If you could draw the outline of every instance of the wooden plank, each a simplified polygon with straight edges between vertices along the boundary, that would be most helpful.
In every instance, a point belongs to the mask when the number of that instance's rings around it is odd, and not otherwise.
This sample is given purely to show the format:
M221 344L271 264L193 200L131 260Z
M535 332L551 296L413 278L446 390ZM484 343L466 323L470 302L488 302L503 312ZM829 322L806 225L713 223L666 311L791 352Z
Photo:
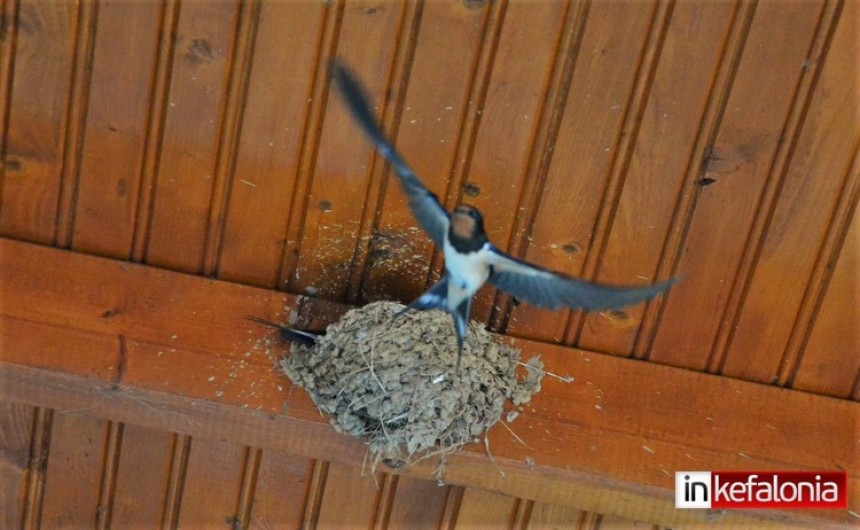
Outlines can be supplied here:
M166 487L170 470L172 436L164 431L128 424L124 426L110 523L114 528L129 528L150 526L162 520L166 497Z
M626 3L614 2L595 2L590 8L561 124L538 210L531 230L525 258L546 267L573 275L579 274L590 245L593 228L605 189L608 174L621 128L624 112L648 29L648 23L656 4L645 2ZM513 308L506 331L512 335L539 340L562 340L569 314L538 309L524 304Z
M487 527L502 528L511 527L517 509L518 499L499 493L472 488L467 488L463 495L456 521L455 528L461 528L465 529Z
M793 388L828 395L858 399L858 395L853 395L860 380L860 326L855 325L860 319L858 307L859 290L857 274L860 264L860 217L855 211L853 221L847 234L825 296L812 328L793 382Z
M350 526L372 527L376 514L379 490L376 488L382 474L375 475L368 471L364 472L359 467L333 463L328 465L328 470L325 479L325 486L317 522L320 528L340 528Z
M80 176L75 207L73 245L77 250L124 258L130 254L133 240L150 105L151 90L162 11L162 5L152 2L99 3L96 36Z
M578 528L578 524L584 515L580 510L569 507L536 502L533 504L528 521L528 528L537 530L550 529Z
M10 95L12 103L9 113L4 165L5 171L2 187L2 206L0 210L0 233L18 238L45 243L53 241L54 237L63 165L67 110L71 79L71 65L75 44L75 28L78 21L78 6L72 3L56 4L42 1L24 0L19 6L14 75Z
M204 2L197 0L181 4L175 39L169 92L166 101L166 109L152 109L153 113L166 112L160 152L156 154L158 166L145 261L155 265L188 272L196 272L202 268L218 154L220 129L223 125L222 112L226 97L229 67L234 66L232 61L238 4L231 0Z
M182 493L182 500L179 515L179 527L200 528L215 528L234 527L241 483L245 448L238 444L216 440L196 438L192 441Z
M432 481L403 476L398 477L393 505L386 527L395 530L407 530L412 528L423 529L435 529L440 528L443 518L450 486L442 485Z
M358 241L360 225L366 207L375 207L366 203L370 178L372 146L361 134L341 100L332 93L320 131L312 180L306 196L299 253L294 270L290 270L289 287L290 292L316 294L325 299L338 301L345 297L351 273L352 260ZM383 96L388 89L392 62L398 43L407 4L392 3L383 5L367 0L347 3L344 9L337 41L337 55L360 77L377 106L380 115L392 111Z
M249 528L256 530L275 528L300 528L304 508L307 500L308 486L310 482L312 466L309 459L296 455L274 450L263 451L258 477L255 488Z
M528 444L522 447L507 430L495 428L489 435L495 463L486 456L483 446L474 446L451 457L444 476L447 482L497 490L515 496L633 518L646 509L651 521L694 526L701 514L674 510L671 499L672 471L694 465L702 469L847 469L854 485L860 477L853 427L860 417L855 403L563 347L518 340L527 357L539 353L549 370L577 378L571 385L547 378L543 390L510 427ZM91 370L34 361L35 365L55 367L50 371L7 362L0 364L0 398L14 397L21 402L88 411L93 416L263 448L271 448L360 467L366 449L362 443L334 433L301 391L291 391L281 376L271 370L264 353L256 360L257 371L239 372L237 387L247 390L261 377L274 388L282 384L281 400L245 393L229 405L212 394L212 383L193 374L210 364L225 374L237 360L246 359L248 335L258 340L264 332L242 318L249 313L278 319L285 305L296 306L296 298L261 290L0 239L0 275L4 280L0 317L5 328L10 316L42 321L40 340L22 333L4 342L6 351L33 351L34 358L62 362L66 348L62 341L51 340L52 330L74 328L108 337L125 336L126 343L141 342L172 350L175 376L163 392L128 383L124 377L133 372L135 349L129 348L122 378L93 376ZM846 520L846 513L787 514L773 513L728 513L722 520L768 525L786 519L821 527ZM432 478L436 464L428 462L402 472L425 478ZM114 339L99 347L107 350L103 364L117 362ZM114 318L103 318L104 307L123 308ZM851 506L860 505L860 497L852 493Z
M430 2L424 4L403 104L402 114L394 141L398 150L427 187L444 200L458 151L462 123L467 113L473 111L469 96L473 81L473 71L485 28L488 4L477 10L468 3ZM382 197L379 219L371 236L361 292L362 300L394 298L408 303L426 289L433 248L433 244L417 225L409 212L407 202L393 174L389 174ZM445 83L437 82L444 77ZM353 128L357 139L359 133Z
M787 5L778 1L765 1L758 4L745 49L726 108L726 112L700 177L713 180L712 184L700 188L694 211L688 222L688 234L677 270L690 273L689 277L675 287L663 305L661 325L657 331L649 358L658 362L702 370L709 364L701 345L715 342L724 309L758 209L763 191L768 181L774 177L772 162L782 143L782 134L792 135L793 131L783 131L790 107L803 101L784 86L796 86L803 70L796 66L805 60L820 17L822 2L804 2ZM744 364L756 364L760 349L743 349ZM793 36L789 43L779 40L786 30ZM764 69L774 73L764 78L760 75ZM777 367L771 362L767 371L771 373ZM828 192L822 191L825 202ZM741 376L736 370L732 375Z
M22 524L27 498L26 487L30 456L31 436L33 431L34 407L7 401L0 401L0 507L0 528L15 528Z
M814 268L822 265L834 249L827 248L828 232L845 230L840 221L830 222L834 215L845 214L838 211L838 203L852 194L850 180L857 182L858 176L850 168L860 134L858 115L845 110L857 105L858 89L856 85L857 21L857 2L847 2L827 56L816 59L825 62L797 144L760 251L743 306L733 330L731 342L725 354L723 373L734 377L769 382L777 380L784 363L794 364L793 355L785 359L795 325L804 330L813 322L800 311L805 296L813 297L821 278L814 275ZM805 384L820 388L831 388L836 396L849 396L851 391L850 370L839 370L843 375L835 374L818 382L807 380ZM833 366L851 366L852 360L839 353L851 349L850 343L833 343L830 348ZM832 308L845 313L857 304L848 297L842 309ZM753 357L746 354L751 351L757 352ZM824 356L817 363L828 362Z
M613 284L639 284L651 282L655 275L689 161L693 155L696 138L720 55L721 47L729 31L735 4L727 2L710 2L680 1L671 6L670 19L650 86L643 87L641 117L629 125L632 130L623 132L624 136L638 131L635 142L617 163L625 163L624 156L629 157L628 165L616 197L608 197L604 206L609 212L600 214L608 220L594 236L598 242L586 258L587 265L596 269L598 281ZM614 314L596 313L585 317L576 343L582 348L624 355L631 353L645 305L641 304ZM576 339L576 333L570 333L568 339Z
M219 278L273 288L277 287L291 203L302 204L294 195L302 191L296 187L305 122L308 118L313 76L326 8L324 3L267 1L262 4L235 167L219 257Z
M54 415L41 519L41 526L48 528L74 528L93 527L99 510L99 497L104 457L104 447L107 431L107 421L72 411Z

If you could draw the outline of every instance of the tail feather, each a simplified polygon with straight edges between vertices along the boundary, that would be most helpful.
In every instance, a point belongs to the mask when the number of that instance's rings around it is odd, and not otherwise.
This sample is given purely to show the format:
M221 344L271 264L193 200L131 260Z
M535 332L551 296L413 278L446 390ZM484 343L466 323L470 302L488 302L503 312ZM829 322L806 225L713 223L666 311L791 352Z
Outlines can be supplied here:
M448 280L447 276L443 276L435 285L412 302L406 307L395 315L395 319L408 311L415 310L440 309L448 312L447 304L448 284Z
M246 316L247 319L279 330L282 340L307 345L314 345L317 339L323 332L297 330L278 323L252 316Z

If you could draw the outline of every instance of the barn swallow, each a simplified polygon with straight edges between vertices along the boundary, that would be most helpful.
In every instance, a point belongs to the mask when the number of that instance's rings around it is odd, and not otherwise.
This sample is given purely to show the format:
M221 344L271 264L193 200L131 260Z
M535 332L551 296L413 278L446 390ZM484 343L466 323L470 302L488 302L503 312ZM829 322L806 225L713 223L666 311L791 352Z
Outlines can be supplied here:
M487 282L518 299L539 307L554 309L564 307L589 311L615 309L650 299L667 290L678 278L642 287L627 287L602 285L578 279L531 264L504 253L492 244L485 233L483 217L475 207L460 204L449 214L435 195L427 189L394 148L373 116L364 90L349 70L337 60L332 63L333 77L352 115L378 151L391 165L407 198L412 215L434 243L443 250L446 270L439 281L409 305L407 309L440 309L451 314L455 325L458 347L458 368L468 325L472 299L477 290Z

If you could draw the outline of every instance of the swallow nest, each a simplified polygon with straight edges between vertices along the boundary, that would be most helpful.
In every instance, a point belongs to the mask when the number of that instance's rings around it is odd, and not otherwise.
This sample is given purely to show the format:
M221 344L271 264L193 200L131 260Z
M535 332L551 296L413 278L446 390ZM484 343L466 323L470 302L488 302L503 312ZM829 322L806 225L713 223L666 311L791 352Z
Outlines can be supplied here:
M281 361L281 367L293 382L307 391L319 409L329 414L332 425L340 432L366 439L373 468L380 461L391 467L400 467L434 455L441 455L440 474L445 455L470 442L478 442L481 435L501 418L506 399L517 405L525 404L539 389L544 370L537 356L526 363L519 362L519 351L498 341L496 337L473 322L470 327L458 375L455 368L457 349L451 316L439 311L413 311L391 320L404 306L390 302L376 302L347 312L314 346L293 345L291 355ZM509 422L517 415L515 411L508 414Z

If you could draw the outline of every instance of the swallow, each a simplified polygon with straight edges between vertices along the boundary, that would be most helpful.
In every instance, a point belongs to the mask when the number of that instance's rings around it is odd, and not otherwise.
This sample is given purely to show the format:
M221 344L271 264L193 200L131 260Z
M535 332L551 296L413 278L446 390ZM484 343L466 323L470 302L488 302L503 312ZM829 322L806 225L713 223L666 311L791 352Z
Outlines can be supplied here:
M485 231L482 214L473 206L460 204L449 214L436 196L426 188L389 141L371 112L368 98L359 82L345 66L335 59L332 64L331 72L337 87L359 127L394 170L413 216L437 247L443 250L446 268L440 280L405 309L439 309L451 313L454 323L458 347L457 365L459 366L474 294L487 282L517 299L535 306L553 309L566 308L590 311L616 309L650 299L664 292L680 278L674 278L660 283L639 287L601 285L575 278L537 266L504 253L490 242Z

